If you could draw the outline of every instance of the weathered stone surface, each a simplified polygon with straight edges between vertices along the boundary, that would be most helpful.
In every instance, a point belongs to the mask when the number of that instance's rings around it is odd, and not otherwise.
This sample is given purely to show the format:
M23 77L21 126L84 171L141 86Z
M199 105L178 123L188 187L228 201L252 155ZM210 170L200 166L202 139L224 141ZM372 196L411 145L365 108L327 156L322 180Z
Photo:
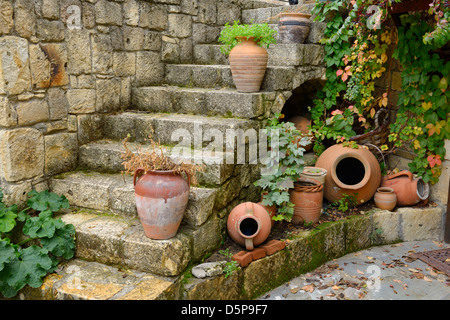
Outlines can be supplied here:
M19 94L31 89L31 78L29 64L28 43L26 39L12 36L5 36L0 39L0 55L2 58L0 61L0 93Z
M13 26L14 21L13 20L13 8L11 2L7 0L4 0L0 1L0 35L9 33Z
M204 263L194 266L191 271L193 275L197 278L201 278L212 277L223 274L223 268L226 263L226 261L218 261L216 262L212 262Z
M34 99L28 101L18 102L16 109L17 110L18 122L19 125L28 125L45 121L49 120L49 106L45 100L38 99Z
M15 25L15 29L20 36L25 38L29 38L35 34L36 26L36 15L34 11L34 2L31 0L17 0L14 7L15 15L14 13Z
M64 44L56 44L50 43L48 44L30 45L30 65L33 88L46 88L50 86L62 86L69 83L69 78L66 72L67 56Z
M143 49L146 50L159 51L161 47L161 36L159 32L149 30L145 30L144 34L144 38Z
M103 125L103 117L98 114L83 114L77 116L78 132L78 139L80 145L93 141L97 140L102 138L103 133L102 129Z
M58 120L67 117L68 113L69 105L63 89L59 88L50 88L47 93L48 95L49 112L50 120Z
M131 52L114 52L113 59L113 71L115 76L123 77L128 76L134 76L136 72L136 57L135 53Z
M33 178L42 175L44 170L44 142L42 133L38 130L29 128L21 128L17 129L0 131L0 172L2 177L7 181L18 181Z
M369 247L371 244L371 238L373 234L372 222L370 216L358 216L352 217L344 221L345 243L345 248L347 252L352 252L360 250Z
M441 225L444 212L441 207L422 208L418 209L405 207L406 208L398 208L397 213L401 215L402 223L402 237L403 241L412 241L428 239L432 239L436 240L442 238L442 229Z
M95 34L91 36L92 54L92 69L94 73L106 74L110 74L112 72L113 58L113 50L110 36L103 34Z
M221 2L217 2L217 24L220 25L224 25L227 23L233 24L233 21L241 21L241 8L236 4L230 1L225 1Z
M193 42L194 44L199 43L212 43L216 42L220 34L220 28L206 24L202 23L193 23L192 28L193 29L192 34Z
M192 31L192 19L190 15L178 14L169 14L168 17L168 35L175 37L182 38L190 36Z
M385 210L378 210L373 213L373 219L374 229L372 234L373 236L372 238L375 243L391 243L398 242L401 238L401 215L396 212L392 212Z
M217 19L217 10L216 3L208 0L197 0L198 11L198 15L194 18L194 21L198 22L211 24L216 23Z
M37 21L36 36L42 41L60 41L64 40L65 36L65 27L62 21L56 20L58 21L50 21L42 19Z
M139 22L139 2L134 0L126 0L123 4L123 10L124 20L125 24L132 26L137 26Z
M169 281L152 277L145 277L134 289L117 299L118 300L166 300L171 290L172 292L173 283Z
M72 170L77 166L78 146L77 133L57 133L55 134L44 136L45 150L45 173L51 175Z
M120 4L118 3L106 0L98 0L95 5L96 19L97 24L106 24L117 25L122 26L122 9Z
M166 30L168 23L168 13L166 8L162 5L158 5L150 4L146 2L140 1L139 4L140 8L139 27L147 27L153 30L161 31Z
M92 89L69 89L66 94L67 100L69 104L69 113L72 114L87 113L91 113L95 112L96 96L96 90Z
M6 96L0 96L0 127L11 127L17 125L17 113L14 107Z
M59 0L43 0L42 5L42 16L47 19L53 19L51 20L59 19L60 15L60 11Z
M123 30L124 44L124 49L130 51L136 51L143 50L145 33L145 29L142 28L125 26L121 29Z
M90 35L89 31L84 29L79 30L73 29L69 29L66 34L67 51L68 61L68 70L70 74L74 74L91 73L92 69L91 64L91 52Z
M136 80L138 85L145 85L158 84L163 82L164 76L164 64L161 62L159 53L155 52L147 51L149 52L137 52L136 63L139 66L136 71Z
M109 112L118 110L120 106L120 92L121 88L120 84L120 80L116 79L98 79L96 82L96 112Z

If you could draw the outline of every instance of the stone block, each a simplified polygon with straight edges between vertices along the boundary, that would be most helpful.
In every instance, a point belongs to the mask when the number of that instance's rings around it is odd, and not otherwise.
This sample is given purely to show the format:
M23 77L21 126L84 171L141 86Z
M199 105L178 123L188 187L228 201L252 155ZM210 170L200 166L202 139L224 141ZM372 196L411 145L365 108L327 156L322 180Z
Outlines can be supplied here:
M120 80L116 79L98 79L96 82L96 101L95 108L97 112L106 112L117 111L120 107L120 93L121 89Z
M212 277L220 275L223 273L223 268L226 263L226 261L219 261L215 262L209 262L200 264L193 267L191 271L193 275L197 278L201 278Z
M191 188L188 205L185 214L183 218L184 223L193 226L199 226L205 223L212 213L216 196L216 190L209 188Z
M17 110L18 122L19 125L29 125L49 120L49 106L45 100L35 99L37 100L22 101L18 102L16 109Z
M0 96L0 127L11 127L17 125L17 114L16 110L9 100L6 96Z
M218 27L209 25L202 23L193 23L192 28L193 29L192 34L193 43L195 44L200 43L212 43L216 42L220 35L220 30Z
M122 10L121 5L122 4L106 0L98 0L95 5L95 11L96 21L98 24L115 25L122 26Z
M191 35L192 31L192 19L190 15L178 14L169 14L168 17L168 35L179 38L189 37Z
M43 20L45 19L41 19L37 21L36 36L42 41L63 41L65 37L65 27L62 21L57 20L53 21Z
M136 63L139 67L136 71L136 81L138 86L143 85L159 84L163 82L165 72L164 68L164 64L160 61L160 54L157 52L147 51L149 52L137 52Z
M132 106L138 109L143 111L162 112L173 112L173 109L171 99L171 92L170 88L162 87L144 87L140 88L133 89L132 102Z
M113 71L115 76L121 77L130 76L134 76L136 72L136 57L135 53L131 52L114 52L113 57Z
M69 105L63 89L59 88L50 88L47 93L48 95L49 112L50 120L57 120L62 119L67 117L68 113Z
M181 0L180 6L181 12L186 14L193 15L197 15L198 9L197 0Z
M14 23L13 16L13 8L11 2L7 0L4 0L0 2L0 35L5 34L9 34L12 28Z
M34 177L42 175L44 171L44 142L42 133L38 130L30 128L17 128L19 129L6 130L0 131L0 171L2 178L8 181L17 181L34 178Z
M30 55L30 65L33 88L46 88L52 86L61 86L69 84L69 77L66 71L66 66L68 62L67 57L66 48L64 44L48 43L49 44L30 45L29 49Z
M66 33L67 52L68 60L68 72L71 74L78 75L80 74L91 73L92 69L91 64L91 51L90 34L88 30L84 29L79 30L75 29L69 29Z
M139 22L139 2L134 0L126 0L123 4L123 8L124 20L125 24L132 26L137 26Z
M241 21L241 8L236 4L230 1L223 1L217 3L217 25L224 25L228 23L232 24L235 20L237 21Z
M311 28L307 38L305 42L308 43L319 44L321 39L325 38L324 31L325 33L326 27L326 22L314 22L311 24Z
M69 89L66 94L67 100L69 104L69 113L72 114L91 113L95 112L96 100L96 89Z
M124 44L124 49L130 51L138 51L143 49L144 43L144 38L145 30L142 28L126 26L122 28L124 40L123 42Z
M159 5L150 4L146 2L140 1L139 4L140 8L139 27L146 27L153 30L162 31L167 29L168 23L168 13L166 7Z
M208 24L215 24L217 20L217 4L214 2L209 1L211 0L197 0L198 12L197 16L193 18L195 22L207 23Z
M83 114L77 116L78 133L78 137L79 145L82 145L92 141L94 141L102 138L103 134L102 125L103 127L102 119L104 118L100 115L96 114Z
M11 36L5 36L0 39L0 55L2 58L2 62L0 66L0 93L20 94L31 89L31 77L29 64L28 41L22 38Z
M112 74L113 58L113 49L111 39L109 35L103 34L94 34L91 36L92 56L92 70L94 73L105 74Z
M149 30L145 30L144 32L144 36L143 49L146 50L159 51L161 48L161 36L159 32Z
M57 133L55 134L44 136L45 150L45 173L51 175L72 170L77 166L78 152L78 141L76 133Z
M59 0L43 0L42 5L42 16L47 19L55 20L59 19L60 15L60 11Z
M15 15L14 13L15 25L15 29L19 36L25 38L29 38L35 34L36 26L36 15L34 11L35 6L33 0L17 0L14 7Z
M373 226L372 239L375 244L382 244L393 243L398 242L401 238L401 215L396 212L392 212L385 210L378 210L372 215L373 219Z
M205 100L205 90L195 88L189 89L191 88L173 90L171 95L174 109L181 113L203 114L207 114L207 110Z
M442 239L442 229L444 213L442 207L418 208L413 208L405 207L397 210L401 216L402 222L402 237L403 241L435 240Z

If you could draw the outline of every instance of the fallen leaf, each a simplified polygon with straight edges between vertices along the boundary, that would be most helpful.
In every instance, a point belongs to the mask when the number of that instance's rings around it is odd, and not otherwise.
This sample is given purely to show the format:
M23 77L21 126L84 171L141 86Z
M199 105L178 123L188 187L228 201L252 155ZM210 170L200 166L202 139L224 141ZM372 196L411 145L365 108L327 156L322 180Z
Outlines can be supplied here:
M332 288L334 290L338 290L342 288L336 285L335 284Z
M429 272L431 276L437 276L438 274L432 270L429 271Z
M358 269L357 268L357 272L362 275L366 274L365 273L361 271Z
M424 275L423 280L424 280L428 282L432 282L432 279L429 278L425 276Z
M314 285L310 284L312 285L307 285L302 287L301 290L305 290L304 291L312 293L314 290Z
M361 299L365 297L365 294L362 292L361 291L358 295L358 298Z
M368 256L367 255L367 259L372 260L374 259L374 257Z
M402 290L406 290L408 286L407 285L406 283L405 283L402 288L404 289Z
M416 273L420 272L417 270L412 268L408 268L408 270L412 272Z
M402 281L395 279L393 279L393 281L398 283L402 283Z
M296 294L298 292L299 288L300 287L295 287L297 288L291 288L290 291L291 293Z

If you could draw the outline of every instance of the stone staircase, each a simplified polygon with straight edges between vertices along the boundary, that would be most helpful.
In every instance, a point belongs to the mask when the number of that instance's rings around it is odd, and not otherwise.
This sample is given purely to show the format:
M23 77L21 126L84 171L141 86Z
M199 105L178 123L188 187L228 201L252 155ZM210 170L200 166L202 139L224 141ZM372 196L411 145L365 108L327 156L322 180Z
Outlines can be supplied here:
M217 158L234 157L236 149L225 140L227 129L257 129L263 126L263 121L281 109L294 90L307 80L324 80L323 49L318 43L324 26L320 23L313 23L310 36L305 44L284 44L272 45L269 49L269 64L260 93L238 93L234 86L227 58L221 53L218 43L201 43L193 45L194 59L193 64L165 64L165 82L154 86L133 87L131 108L120 113L105 115L103 122L103 138L79 146L79 169L56 176L50 181L51 191L66 196L73 208L61 218L66 222L74 224L77 238L76 258L57 274L48 276L46 281L52 288L51 298L66 299L120 299L147 282L147 291L140 296L132 295L136 299L157 299L180 298L177 294L168 293L178 283L179 277L189 264L199 260L205 255L218 247L226 234L226 215L238 204L245 201L259 201L261 195L253 183L259 176L258 165L217 163ZM122 139L129 135L130 139L129 148L133 149L150 147L146 139L150 133L164 145L173 146L179 142L172 140L172 134L181 129L188 131L196 146L208 144L210 140L195 142L195 133L199 127L204 132L213 128L224 137L224 149L213 157L204 156L199 149L192 149L193 159L202 159L206 169L198 175L199 185L192 188L186 213L176 237L166 240L153 240L146 238L137 216L135 204L132 177L122 175L121 154L124 150ZM277 14L283 7L243 10L242 17L244 23L260 22ZM124 270L132 270L134 282L122 286L121 281L114 281L120 276L106 276L111 273L120 274ZM68 271L69 266L82 266L78 275L84 287L68 285L74 275ZM308 165L314 163L314 154L309 154L305 157ZM48 292L40 292L37 296L45 298ZM103 277L99 270L109 270ZM314 5L303 5L309 11ZM82 288L90 288L90 293L86 293ZM276 29L276 21L271 21L272 26ZM95 292L96 288L107 291Z

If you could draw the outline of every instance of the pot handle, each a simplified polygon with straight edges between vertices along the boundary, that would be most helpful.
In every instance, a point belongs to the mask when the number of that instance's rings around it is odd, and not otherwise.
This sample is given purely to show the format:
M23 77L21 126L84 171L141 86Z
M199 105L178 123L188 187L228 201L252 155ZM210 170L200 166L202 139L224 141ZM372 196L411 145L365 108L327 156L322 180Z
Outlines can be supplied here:
M251 251L254 249L253 238L245 238L245 244L246 250Z
M405 175L408 176L409 180L411 181L413 180L413 176L411 172L409 171L405 170L403 171L402 171L392 175L389 175L385 178L387 178L387 180L393 179L397 177Z
M139 175L140 177L140 173L145 173L145 170L144 169L140 167L139 169L138 167L134 173L133 178L133 184L135 187L138 177Z

